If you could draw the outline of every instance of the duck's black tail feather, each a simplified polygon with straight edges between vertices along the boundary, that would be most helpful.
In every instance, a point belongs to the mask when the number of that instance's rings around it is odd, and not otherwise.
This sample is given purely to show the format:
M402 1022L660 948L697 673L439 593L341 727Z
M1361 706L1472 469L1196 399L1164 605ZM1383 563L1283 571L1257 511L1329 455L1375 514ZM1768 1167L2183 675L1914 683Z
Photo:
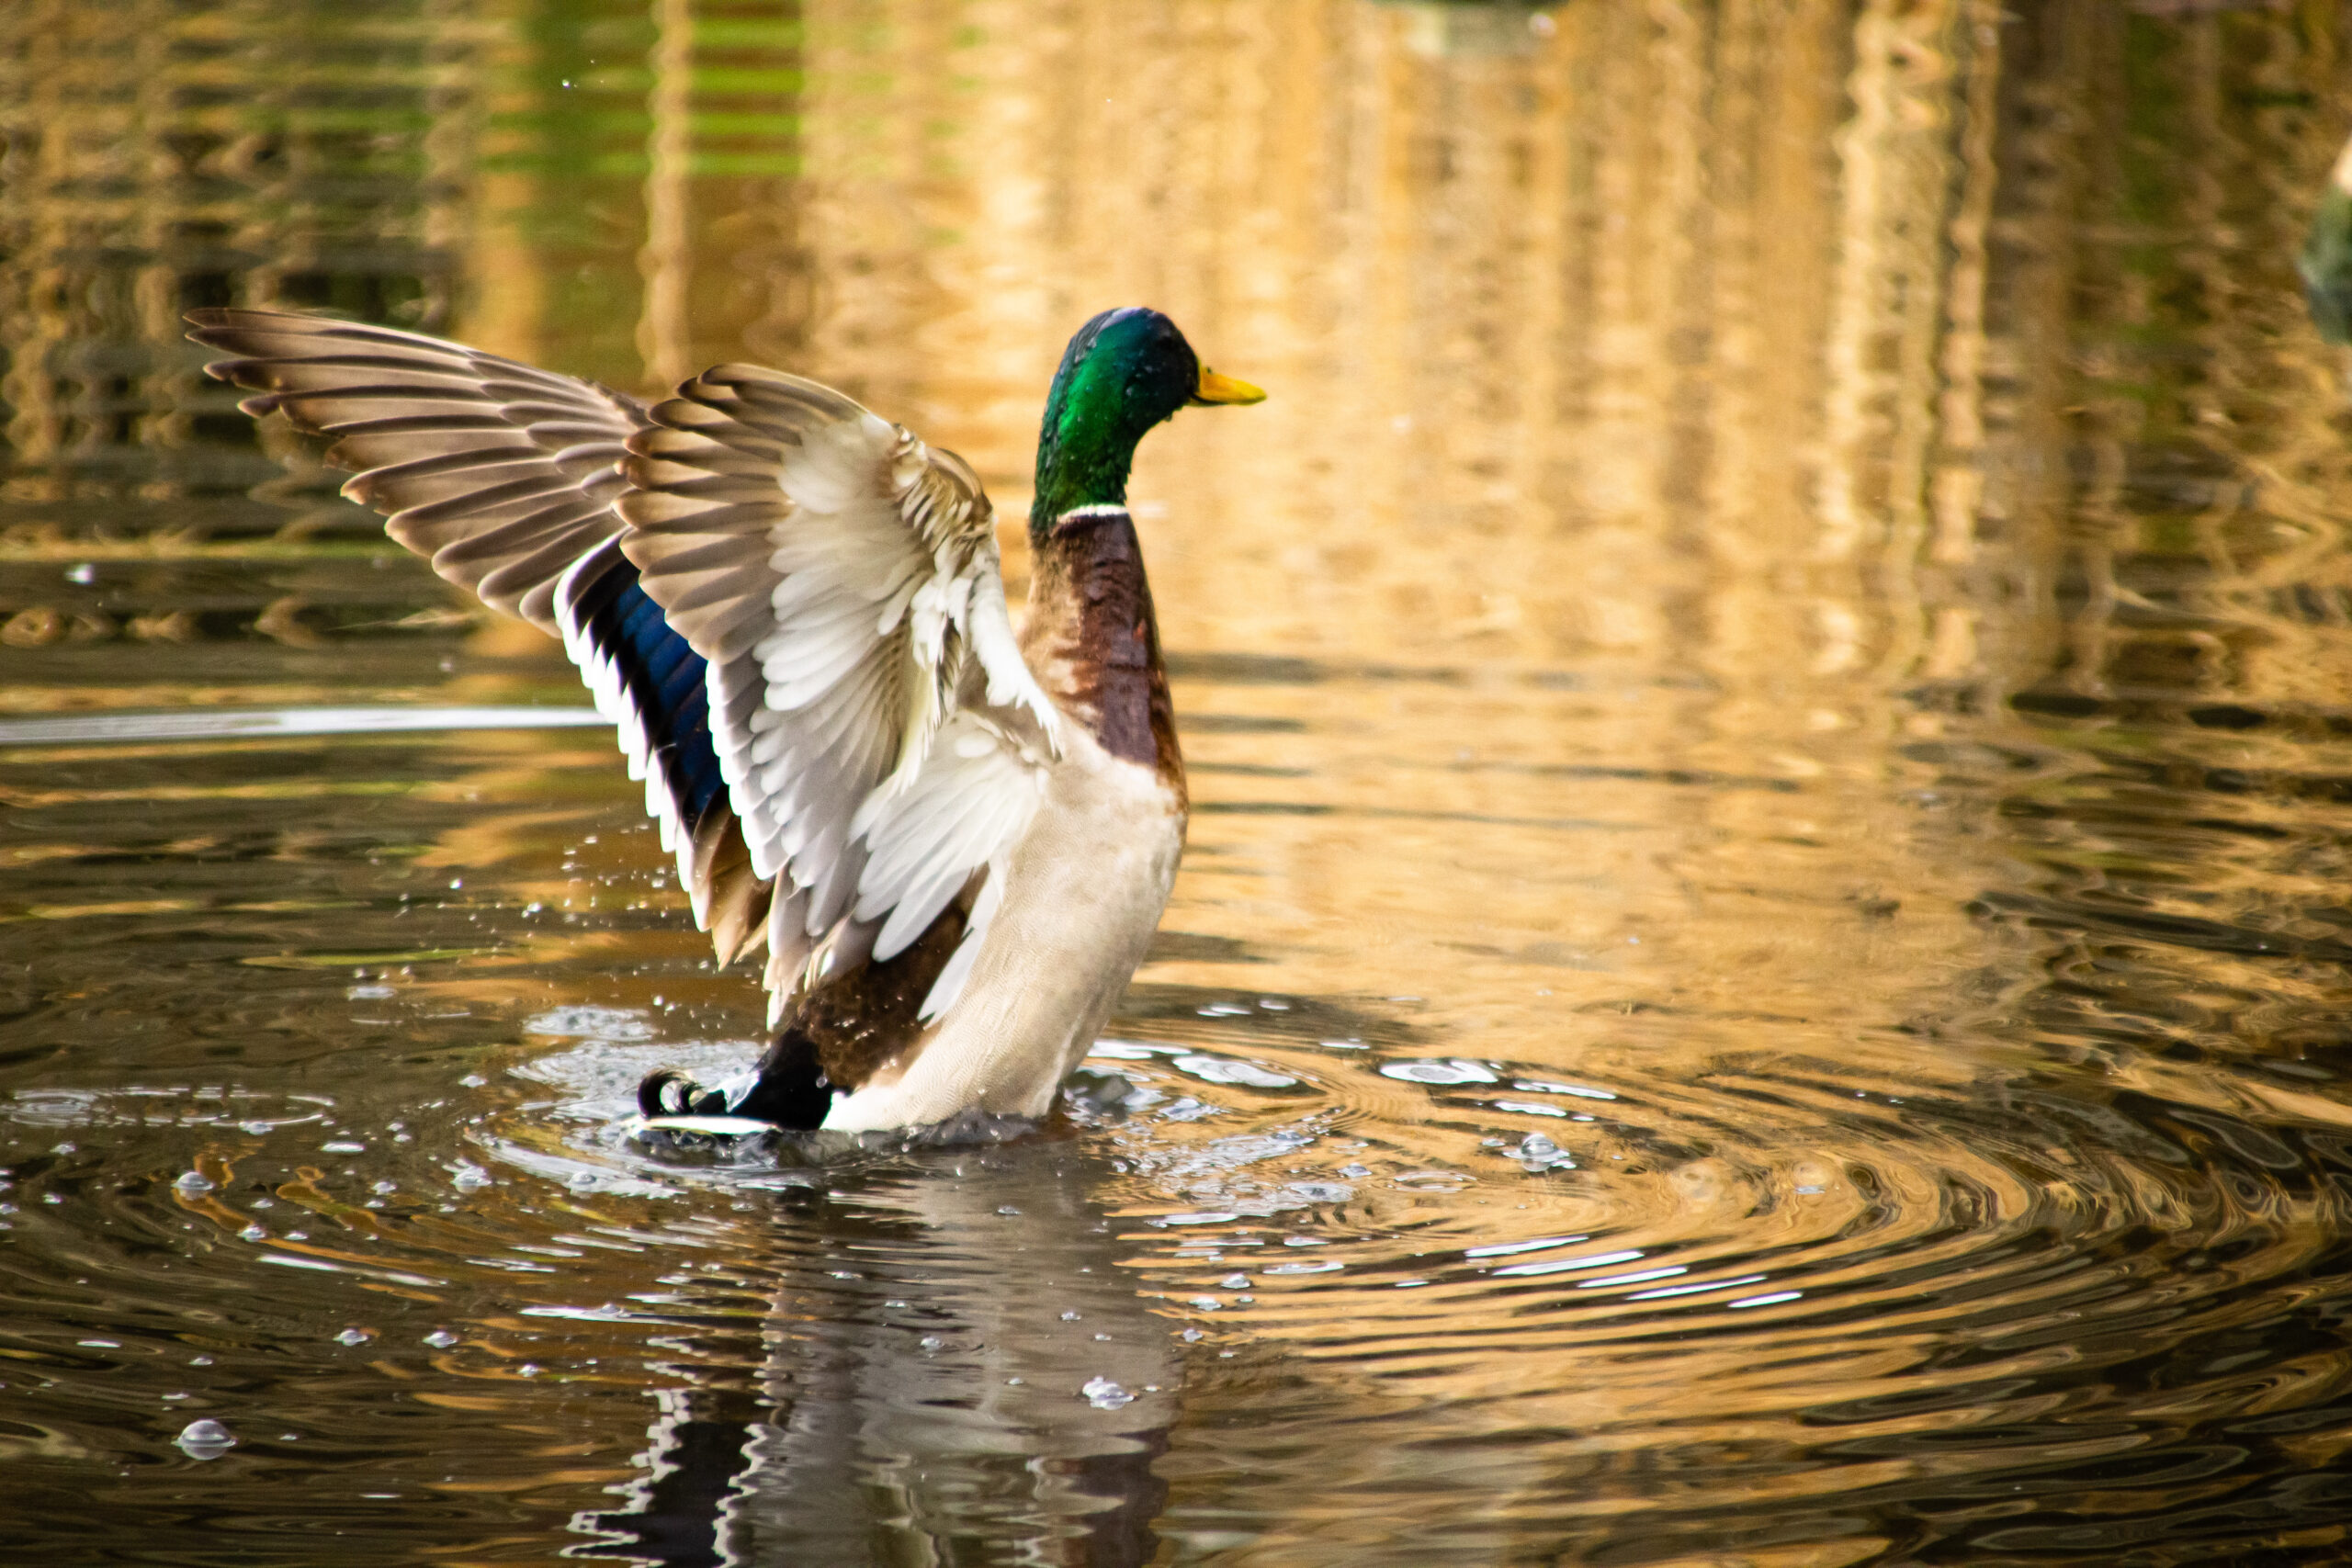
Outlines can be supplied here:
M737 1103L729 1104L722 1090L707 1087L673 1068L663 1068L648 1075L639 1084L638 1098L640 1113L649 1119L682 1115L728 1115L764 1121L788 1130L803 1131L820 1128L841 1089L831 1083L819 1064L814 1043L797 1030L787 1028L763 1059L758 1078Z

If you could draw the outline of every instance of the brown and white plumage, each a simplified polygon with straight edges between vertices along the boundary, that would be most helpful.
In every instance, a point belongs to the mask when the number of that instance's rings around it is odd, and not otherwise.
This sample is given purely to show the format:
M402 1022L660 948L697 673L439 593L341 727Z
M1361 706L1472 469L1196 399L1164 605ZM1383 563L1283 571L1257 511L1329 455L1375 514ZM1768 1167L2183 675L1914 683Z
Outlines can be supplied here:
M778 880L768 927L773 1022L797 992L799 970L824 972L902 953L1035 813L1042 768L1057 750L1058 716L1019 658L1004 602L991 508L969 468L819 383L739 365L707 372L654 412L660 424L635 439L619 511L631 528L621 545L673 627L709 662L713 739L757 877ZM980 905L963 941L977 947L990 910ZM929 1017L953 999L953 984L925 1001Z
M763 945L776 1043L741 1111L788 1122L863 1128L939 1121L967 1110L1039 1114L1139 960L1166 897L1183 833L1182 785L1131 525L1119 504L1071 505L1037 537L1072 558L1133 560L1117 595L1074 587L1031 628L1056 627L1050 693L1024 658L1005 604L991 506L969 467L818 382L742 365L714 367L650 408L608 389L417 334L274 310L197 311L195 338L229 354L209 370L254 393L243 406L330 437L328 460L360 470L345 491L388 514L390 535L489 604L558 634L618 737L721 963ZM1097 317L1080 341L1114 320L1184 383L1135 436L1182 400L1249 400L1255 391L1202 372L1172 326L1147 311ZM1064 396L1075 359L1066 358L1053 407L1102 412ZM1131 691L1115 704L1103 697L1105 659ZM1134 715L1148 714L1156 741L1136 744Z

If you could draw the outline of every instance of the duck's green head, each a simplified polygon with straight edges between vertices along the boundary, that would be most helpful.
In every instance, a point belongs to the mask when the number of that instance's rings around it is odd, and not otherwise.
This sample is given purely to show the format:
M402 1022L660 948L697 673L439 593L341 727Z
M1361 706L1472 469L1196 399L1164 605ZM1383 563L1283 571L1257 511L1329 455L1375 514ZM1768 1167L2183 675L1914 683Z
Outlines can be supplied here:
M1032 539L1042 540L1058 519L1080 508L1122 506L1136 447L1145 434L1188 404L1253 403L1266 396L1259 389L1206 369L1172 321L1146 307L1104 311L1088 321L1070 341L1053 381L1044 412L1030 520Z

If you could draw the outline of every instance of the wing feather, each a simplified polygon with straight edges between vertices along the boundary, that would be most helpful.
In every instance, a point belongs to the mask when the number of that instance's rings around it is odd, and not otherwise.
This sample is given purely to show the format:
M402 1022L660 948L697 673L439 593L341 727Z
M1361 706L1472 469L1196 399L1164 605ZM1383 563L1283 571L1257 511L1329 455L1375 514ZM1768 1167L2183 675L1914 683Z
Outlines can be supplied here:
M843 966L902 953L1001 853L1034 811L1041 767L1057 741L1057 717L1020 658L1006 611L989 503L970 468L821 385L752 367L718 366L651 411L652 426L631 437L620 511L632 526L620 547L641 570L643 586L708 663L714 741L755 871L778 879L768 934L776 1000ZM958 708L964 690L991 705L986 713ZM939 738L953 732L962 749L942 753Z
M612 503L627 486L619 468L629 435L651 425L641 404L600 387L418 334L285 311L239 309L193 311L196 340L230 355L207 370L254 394L243 405L255 415L281 410L298 427L330 438L327 460L356 471L345 493L388 514L388 534L494 608L521 616L560 637L601 709L612 717L632 776L646 780L648 804L721 964L765 941L772 886L755 873L704 724L690 647L651 622L623 626L600 614L625 587L616 577L591 604L582 596L615 567L634 574L607 547L627 526ZM576 597L560 604L559 589L569 582Z
M611 503L626 486L618 468L629 435L650 423L641 404L606 389L420 334L276 310L224 309L191 311L195 340L232 355L208 366L208 372L254 394L243 406L254 414L281 411L303 430L332 438L327 461L360 471L345 492L390 516L396 540L431 559L435 570L500 609L560 635L553 606L554 583L567 567L625 526Z
M198 311L196 338L232 355L208 368L252 393L245 405L331 438L328 460L357 470L345 492L386 513L390 535L489 604L560 635L620 741L722 962L765 942L768 982L780 1010L825 974L899 957L961 900L964 934L921 1005L926 1021L961 991L1002 894L1009 853L1038 807L1060 720L1019 655L1006 606L989 502L969 466L819 383L749 367L718 366L651 410L602 388L417 334L274 310Z

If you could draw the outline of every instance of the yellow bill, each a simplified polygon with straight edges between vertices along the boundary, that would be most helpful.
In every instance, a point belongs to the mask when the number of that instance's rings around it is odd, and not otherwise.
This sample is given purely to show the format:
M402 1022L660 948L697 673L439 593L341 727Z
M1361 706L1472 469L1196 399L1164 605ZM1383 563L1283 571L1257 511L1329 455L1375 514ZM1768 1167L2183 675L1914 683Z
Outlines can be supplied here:
M1261 388L1215 372L1203 367L1193 401L1205 404L1252 404L1264 400L1267 395Z

